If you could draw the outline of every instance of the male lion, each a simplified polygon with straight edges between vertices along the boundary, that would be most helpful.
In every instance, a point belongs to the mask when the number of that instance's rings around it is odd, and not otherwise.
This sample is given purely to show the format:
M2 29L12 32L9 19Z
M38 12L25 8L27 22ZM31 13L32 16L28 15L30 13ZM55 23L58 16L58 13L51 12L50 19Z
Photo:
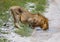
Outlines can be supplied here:
M46 18L40 14L35 14L31 16L34 16L30 18L29 17L28 21L32 26L33 30L34 28L35 27L40 27L44 30L47 30L49 25L48 24L48 19Z
M19 28L20 26L19 27L19 22L26 23L27 23L32 26L33 30L35 27L40 27L44 30L47 30L49 25L48 24L48 19L45 17L39 14L33 14L29 12L23 8L19 6L14 6L10 7L11 14L13 15L15 27Z

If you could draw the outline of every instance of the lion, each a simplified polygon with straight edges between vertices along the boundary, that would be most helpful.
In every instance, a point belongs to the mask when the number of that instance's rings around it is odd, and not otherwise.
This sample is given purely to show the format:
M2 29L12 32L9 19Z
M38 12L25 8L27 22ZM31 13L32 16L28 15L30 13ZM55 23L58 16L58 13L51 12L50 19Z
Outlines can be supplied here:
M27 16L29 17L31 14L27 10L24 10L25 9L19 6L13 6L9 8L9 10L12 16L13 16L13 19L14 19L14 24L16 28L20 28L20 26L19 26L19 22L22 22L22 23L27 23L26 19L27 20ZM26 15L28 15L26 16Z
M26 23L27 23L32 26L32 30L33 29L36 27L41 27L41 29L46 30L49 28L48 21L48 19L44 16L40 14L33 14L23 8L19 6L12 6L11 8L10 6L10 11L13 16L14 20L14 23L15 27L19 28L20 26L19 27L19 22L21 22L25 24Z
M48 19L43 16L40 14L34 14L34 16L32 15L34 17L29 18L28 21L32 26L33 30L35 27L41 27L41 29L46 30L49 28L48 25L49 27L48 23Z

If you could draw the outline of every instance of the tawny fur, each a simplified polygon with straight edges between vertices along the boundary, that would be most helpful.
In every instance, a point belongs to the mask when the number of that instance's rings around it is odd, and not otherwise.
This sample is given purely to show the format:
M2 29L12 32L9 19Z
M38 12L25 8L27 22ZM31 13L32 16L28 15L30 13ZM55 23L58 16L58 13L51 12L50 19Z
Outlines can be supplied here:
M48 23L48 19L40 14L33 14L29 12L23 8L19 6L12 6L14 7L10 7L11 14L13 15L15 27L19 28L19 22L26 23L27 23L32 26L33 30L35 27L40 27L44 30L47 30L49 26Z

